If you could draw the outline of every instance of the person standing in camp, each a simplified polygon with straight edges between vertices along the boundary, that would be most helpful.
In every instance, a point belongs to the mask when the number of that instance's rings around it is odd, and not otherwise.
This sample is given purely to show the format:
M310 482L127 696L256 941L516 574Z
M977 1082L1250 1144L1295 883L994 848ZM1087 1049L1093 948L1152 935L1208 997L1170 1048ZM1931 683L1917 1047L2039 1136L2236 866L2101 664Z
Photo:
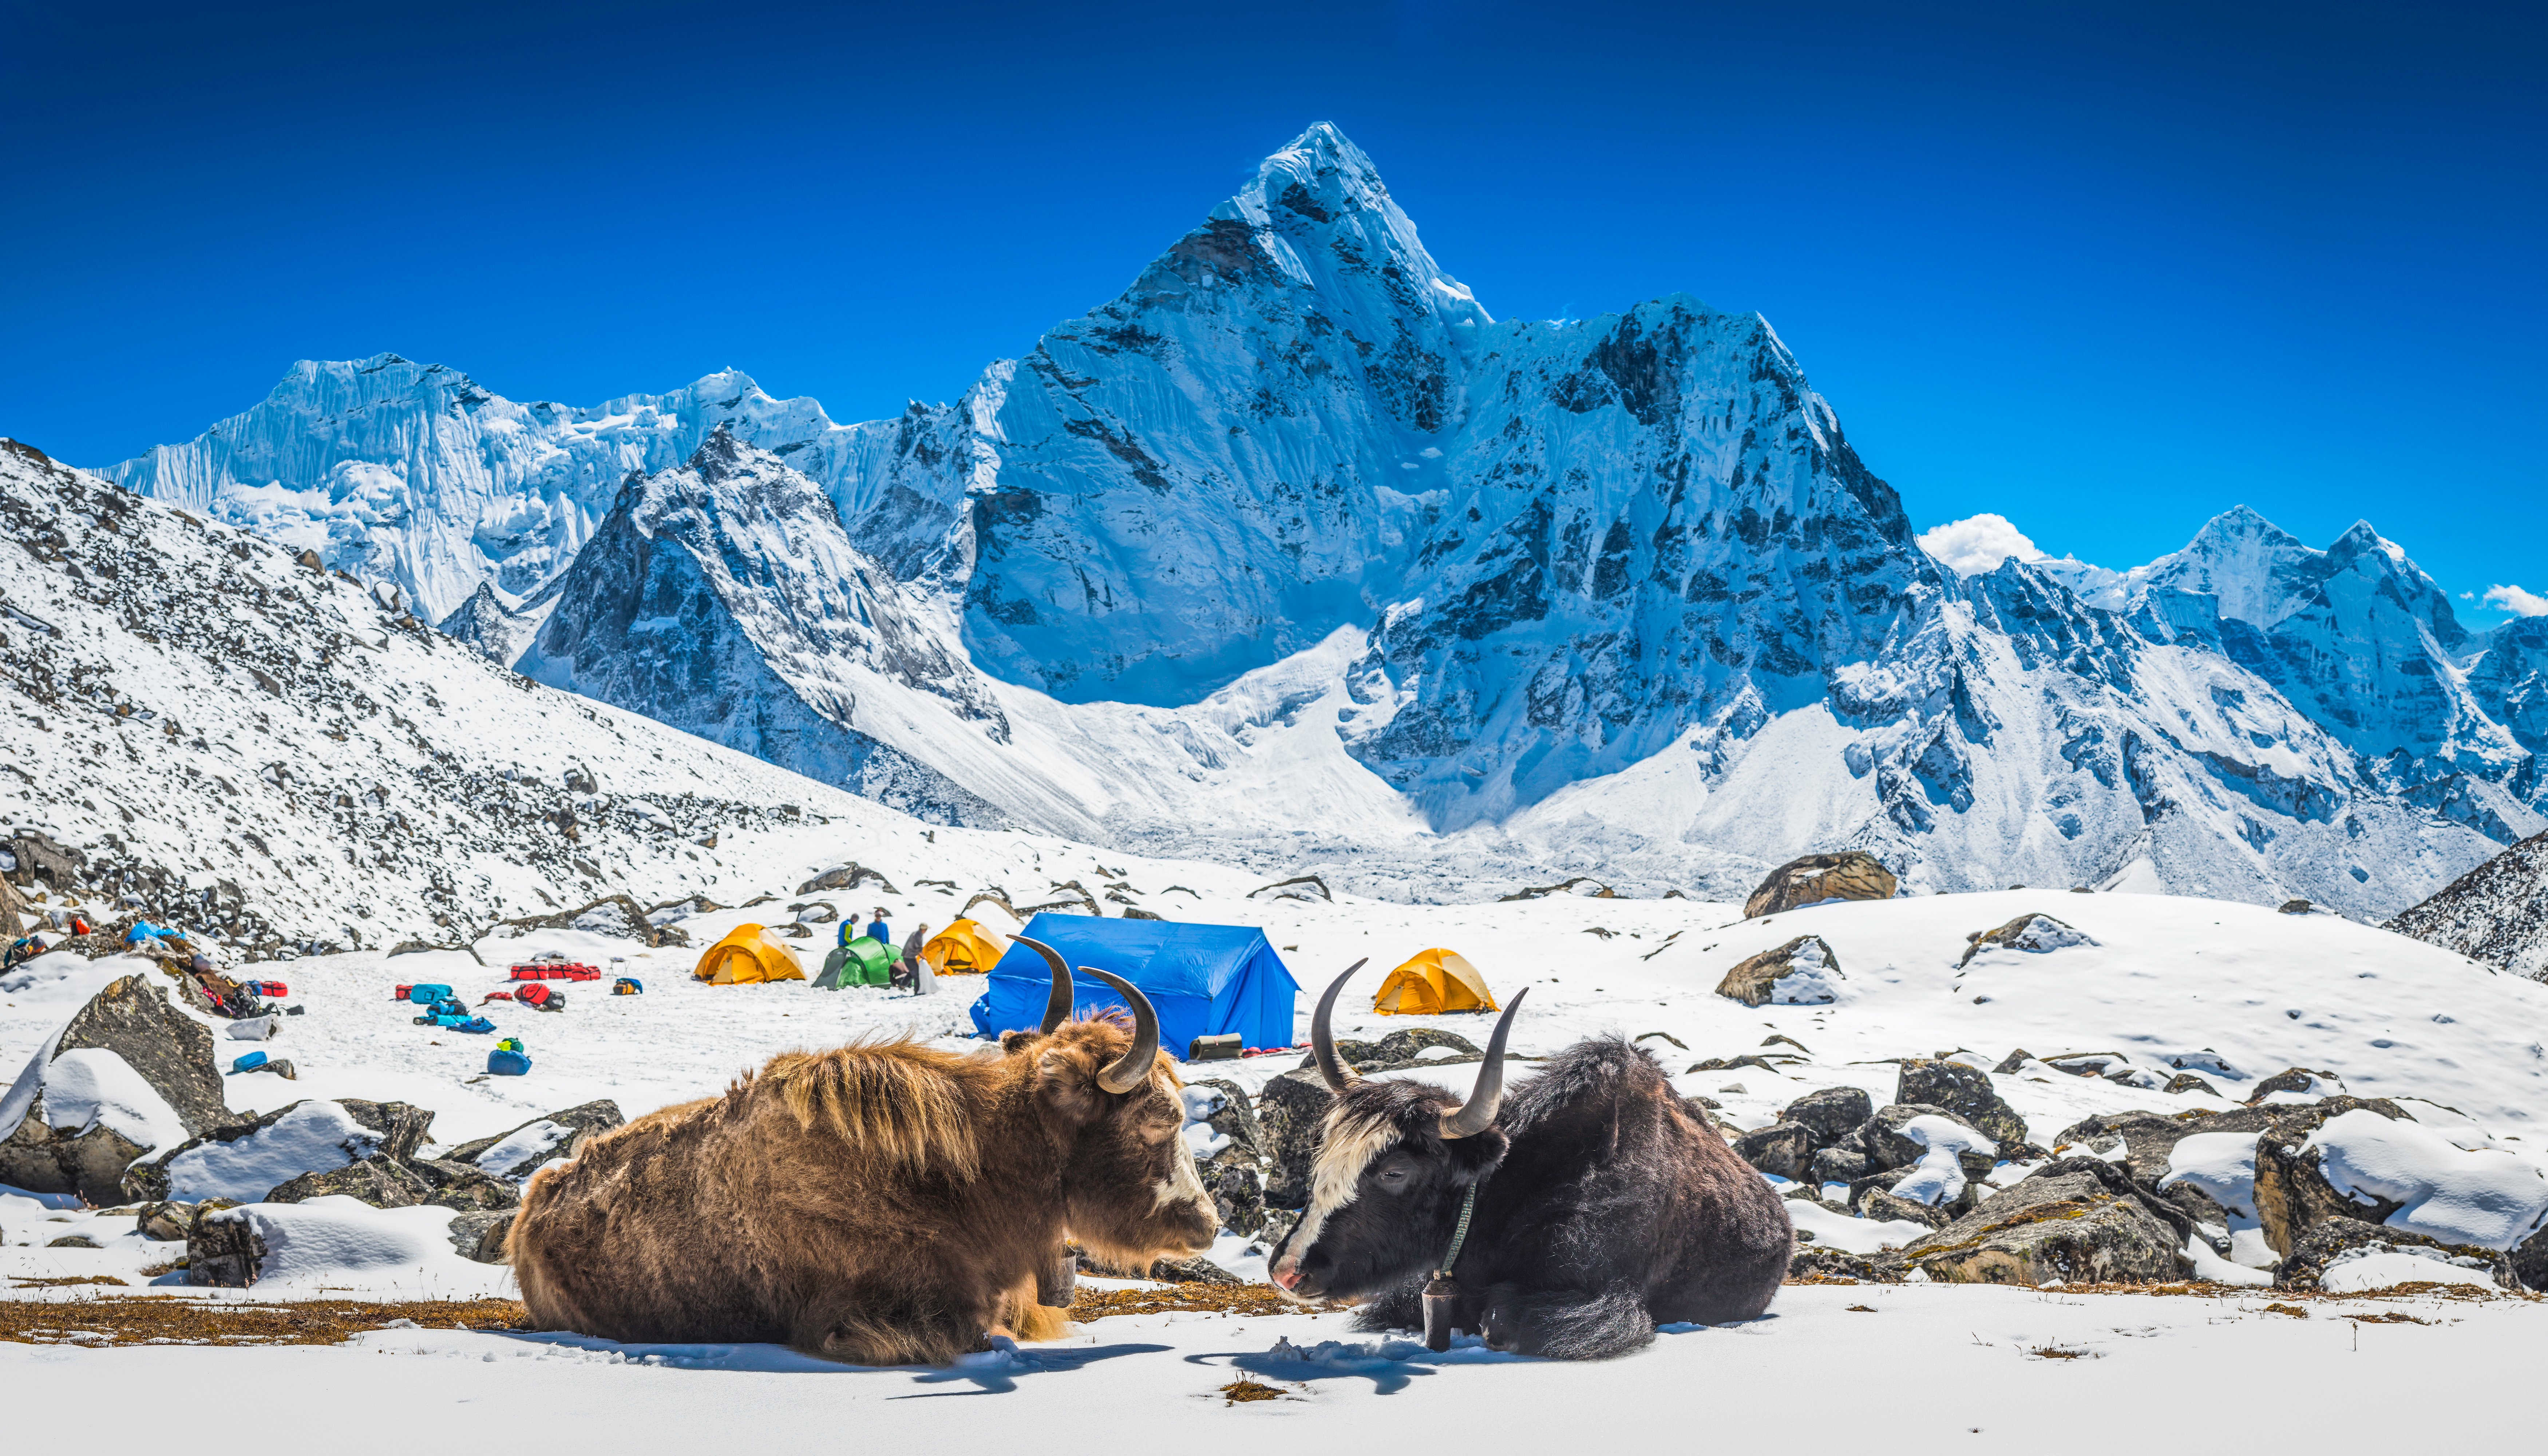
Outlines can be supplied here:
M911 934L902 947L902 966L911 978L912 994L921 996L934 995L936 991L934 970L922 956L921 952L929 935L930 927L924 922Z
M893 944L889 927L884 917L886 912L884 907L879 906L874 908L872 920L864 929L864 936L889 949Z

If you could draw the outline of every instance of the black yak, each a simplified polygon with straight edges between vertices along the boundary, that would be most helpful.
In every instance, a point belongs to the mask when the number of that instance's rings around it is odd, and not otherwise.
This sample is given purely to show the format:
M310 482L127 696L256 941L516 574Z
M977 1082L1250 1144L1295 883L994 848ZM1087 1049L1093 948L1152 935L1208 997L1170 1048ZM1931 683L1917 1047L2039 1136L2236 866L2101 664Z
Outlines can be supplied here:
M1180 1084L1149 1002L1126 980L1091 969L1130 1003L1132 1019L1070 1020L1071 975L1053 951L1021 937L1051 965L1051 994L1041 1030L1006 1034L999 1049L959 1055L906 1042L781 1054L717 1097L662 1110L593 1139L571 1161L534 1177L509 1233L510 1255L533 1325L628 1341L772 1341L855 1364L943 1363L997 1331L1042 1338L1061 1332L1062 1317L1040 1302L1067 1237L1122 1267L1208 1247L1219 1222L1183 1138Z
M1579 1042L1506 1096L1502 1090L1504 1046L1521 994L1499 1021L1468 1100L1427 1083L1360 1078L1338 1060L1328 1021L1349 969L1322 996L1313 1022L1315 1056L1333 1093L1313 1166L1311 1203L1269 1260L1273 1282L1299 1300L1369 1297L1358 1322L1363 1329L1424 1328L1435 1349L1445 1347L1452 1326L1481 1334L1494 1348L1556 1358L1602 1358L1651 1343L1657 1322L1752 1320L1768 1309L1785 1274L1794 1234L1783 1205L1759 1173L1736 1156L1698 1108L1676 1095L1651 1055L1618 1039Z

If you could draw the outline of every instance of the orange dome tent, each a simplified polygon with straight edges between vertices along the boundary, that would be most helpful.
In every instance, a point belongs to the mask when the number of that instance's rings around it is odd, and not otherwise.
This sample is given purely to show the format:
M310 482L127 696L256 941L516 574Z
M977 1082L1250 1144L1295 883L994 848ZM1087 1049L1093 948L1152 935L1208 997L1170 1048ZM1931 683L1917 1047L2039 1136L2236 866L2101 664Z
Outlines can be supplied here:
M1445 948L1424 950L1390 973L1374 996L1374 1011L1384 1014L1433 1014L1448 1012L1501 1010L1482 974L1460 955Z
M762 925L748 924L737 927L702 956L693 972L694 978L714 984L734 984L806 978L795 952Z
M1009 940L970 919L957 919L932 938L922 947L920 955L937 975L987 973L1008 951Z

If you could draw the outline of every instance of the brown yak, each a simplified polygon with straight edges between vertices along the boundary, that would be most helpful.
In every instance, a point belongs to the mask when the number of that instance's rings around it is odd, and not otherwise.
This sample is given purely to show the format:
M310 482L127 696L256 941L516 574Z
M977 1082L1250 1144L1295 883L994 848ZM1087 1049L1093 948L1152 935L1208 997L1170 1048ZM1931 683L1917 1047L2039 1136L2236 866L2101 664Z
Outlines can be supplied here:
M855 1364L944 1363L1003 1330L1034 1339L1060 1333L1063 1316L1037 1302L1068 1236L1110 1263L1130 1267L1208 1246L1218 1222L1181 1133L1183 1110L1173 1059L1159 1053L1156 1012L1129 981L1083 966L1126 998L1133 1016L1071 1021L1072 978L1054 951L1019 937L1051 966L1051 993L1041 1030L1005 1034L998 1049L955 1054L906 1041L780 1054L716 1097L664 1109L593 1139L571 1161L534 1176L509 1233L510 1256L533 1325L630 1342L770 1341Z

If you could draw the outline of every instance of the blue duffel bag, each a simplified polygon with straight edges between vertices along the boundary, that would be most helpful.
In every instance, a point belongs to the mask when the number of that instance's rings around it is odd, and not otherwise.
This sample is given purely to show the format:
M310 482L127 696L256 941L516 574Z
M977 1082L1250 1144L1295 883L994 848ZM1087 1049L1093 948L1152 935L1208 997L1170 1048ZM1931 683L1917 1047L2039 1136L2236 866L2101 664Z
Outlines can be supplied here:
M531 1058L524 1052L500 1048L491 1052L488 1060L487 1069L490 1074L515 1076L527 1074L532 1064Z

